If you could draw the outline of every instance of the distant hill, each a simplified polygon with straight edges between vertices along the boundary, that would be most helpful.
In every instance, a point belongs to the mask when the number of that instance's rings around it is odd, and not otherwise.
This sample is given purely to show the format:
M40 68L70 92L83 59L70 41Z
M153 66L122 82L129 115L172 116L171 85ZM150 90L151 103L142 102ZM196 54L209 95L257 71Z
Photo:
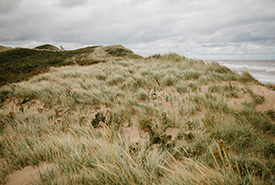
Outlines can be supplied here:
M55 46L48 44L43 44L45 45L38 46L33 49L42 49L55 51L59 51L60 49Z
M0 52L11 49L13 48L9 47L8 47L0 45Z
M33 49L23 48L8 48L4 46L0 46L0 86L8 83L21 81L28 79L33 76L47 71L51 67L56 67L68 65L89 65L101 62L105 62L109 60L117 60L142 58L141 56L134 54L134 52L126 48L121 45L103 46L93 46L72 50L62 51L56 47L48 44L44 44L46 45L39 46Z

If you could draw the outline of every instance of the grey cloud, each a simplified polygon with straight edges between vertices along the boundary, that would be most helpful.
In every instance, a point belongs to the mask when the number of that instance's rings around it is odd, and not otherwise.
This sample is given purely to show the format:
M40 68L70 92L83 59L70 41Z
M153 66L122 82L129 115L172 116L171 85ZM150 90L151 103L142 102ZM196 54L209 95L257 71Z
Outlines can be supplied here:
M60 5L64 7L69 8L77 6L81 6L82 5L86 2L88 1L86 0L60 0L59 3Z
M19 1L7 0L0 0L0 5L4 5L6 10L5 14L0 13L0 44L14 44L18 43L30 46L39 43L44 43L52 42L57 44L61 43L65 48L67 43L69 47L80 47L85 45L102 44L124 44L140 54L147 55L158 53L176 52L182 54L192 57L216 58L222 56L235 56L236 58L244 53L248 55L253 52L262 53L258 56L272 56L275 58L275 14L274 9L275 5L275 1L271 0L263 0L260 2L256 0L248 1L241 1L233 0L229 1L209 0L180 1L178 0L119 0L115 1L99 0L61 0L57 1L53 0L45 0L41 1L33 0L23 0Z
M4 16L4 15L17 10L18 7L20 6L21 2L20 0L0 0L0 15L3 16Z

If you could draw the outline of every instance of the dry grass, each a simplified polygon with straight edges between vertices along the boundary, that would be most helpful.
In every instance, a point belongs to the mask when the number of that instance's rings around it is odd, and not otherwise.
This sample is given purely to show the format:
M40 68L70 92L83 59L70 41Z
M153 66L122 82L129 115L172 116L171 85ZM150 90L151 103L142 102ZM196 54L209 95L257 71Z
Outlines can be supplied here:
M52 164L56 167L40 172L36 179L31 180L35 184L175 184L264 184L273 182L274 166L274 133L275 129L272 109L267 112L259 111L256 107L264 105L264 99L260 95L253 91L252 85L260 87L255 80L247 80L249 75L241 76L216 63L206 64L202 61L193 60L174 54L163 56L158 55L142 59L130 59L119 61L114 60L89 66L70 66L58 68L51 68L49 72L34 77L28 81L3 86L0 90L1 109L0 114L0 157L3 164L0 174L3 181L9 183L7 176L12 174L14 170L19 170L29 166L35 166L45 164ZM237 107L228 104L231 100L244 102ZM116 55L125 55L120 50ZM113 54L114 50L105 50ZM265 88L270 93L274 92Z

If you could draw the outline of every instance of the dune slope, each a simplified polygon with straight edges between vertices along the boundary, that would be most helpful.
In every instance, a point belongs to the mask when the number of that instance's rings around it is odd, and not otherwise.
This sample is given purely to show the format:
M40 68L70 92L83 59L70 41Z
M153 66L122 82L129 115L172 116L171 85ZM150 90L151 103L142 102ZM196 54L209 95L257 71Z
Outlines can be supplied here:
M116 53L110 50L98 50L94 48L92 53L99 58L107 54L115 57L93 65L83 66L79 65L49 68L48 72L33 77L27 81L5 85L0 88L0 101L1 105L0 116L0 175L1 183L11 184L21 173L29 173L29 178L18 181L23 184L31 183L37 184L185 184L266 184L274 182L275 164L274 158L275 148L274 138L275 130L274 101L275 91L260 84L248 74L239 75L216 63L208 64L173 54L152 56L147 58L135 57L130 58L122 52Z

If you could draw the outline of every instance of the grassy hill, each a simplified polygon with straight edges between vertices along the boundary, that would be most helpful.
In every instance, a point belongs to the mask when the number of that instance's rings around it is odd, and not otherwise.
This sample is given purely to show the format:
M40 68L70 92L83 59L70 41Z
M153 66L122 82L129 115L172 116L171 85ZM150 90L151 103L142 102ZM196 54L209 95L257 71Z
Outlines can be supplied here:
M0 52L3 51L11 49L10 47L7 47L0 45Z
M20 53L17 60L13 56L11 60L19 61L23 51L33 52L35 57L42 57L36 52L45 52L45 56L57 54L65 57L44 73L33 77L27 81L5 85L0 88L0 175L1 183L11 184L16 183L23 184L29 181L34 184L270 184L274 183L275 165L275 144L274 140L275 128L274 101L275 91L260 84L247 73L240 75L216 63L207 64L202 61L189 59L175 54L159 55L143 58L137 56L127 49L97 46L66 52L39 51L26 49L14 50ZM89 57L89 53L99 60L106 60L93 65L72 65L60 67L67 61L79 62L78 57ZM64 59L73 52L69 60ZM28 61L35 61L26 57ZM45 57L44 61L50 62ZM6 53L6 59L10 56Z
M120 45L108 46L105 47L101 46L95 46L83 48L75 50L63 51L60 50L54 46L47 44L45 45L39 46L34 49L20 48L6 49L0 50L0 86L9 83L13 82L17 82L28 79L33 76L48 71L50 67L58 67L68 65L87 65L94 64L100 62L105 62L112 58L118 60L122 59L119 57L138 58L140 57L132 52ZM96 55L101 52L100 56Z
M33 49L37 49L46 50L56 51L60 51L60 49L55 46L48 44L43 44L45 45L38 46Z

